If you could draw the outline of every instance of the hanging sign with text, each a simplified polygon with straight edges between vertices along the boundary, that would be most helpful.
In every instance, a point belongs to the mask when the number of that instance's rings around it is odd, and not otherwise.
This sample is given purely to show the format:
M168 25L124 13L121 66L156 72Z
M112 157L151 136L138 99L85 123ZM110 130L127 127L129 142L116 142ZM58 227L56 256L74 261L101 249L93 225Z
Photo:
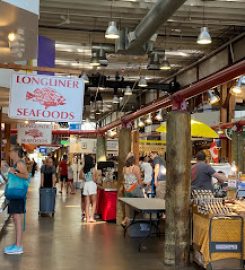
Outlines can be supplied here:
M18 124L17 127L18 132L17 139L18 143L21 144L34 144L38 145L45 144L51 144L52 142L52 125L50 124Z
M84 92L84 81L81 79L62 77L39 75L33 75L14 73L12 75L10 92L9 113L9 118L28 120L50 121L59 122L80 122L82 119Z

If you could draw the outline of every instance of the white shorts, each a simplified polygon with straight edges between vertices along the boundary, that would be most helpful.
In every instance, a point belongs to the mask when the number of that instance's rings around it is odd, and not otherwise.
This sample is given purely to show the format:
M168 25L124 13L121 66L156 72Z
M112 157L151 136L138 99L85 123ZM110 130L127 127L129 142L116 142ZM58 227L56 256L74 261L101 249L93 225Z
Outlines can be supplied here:
M87 182L85 182L83 190L83 194L84 196L95 195L97 194L97 186L95 182L91 181Z

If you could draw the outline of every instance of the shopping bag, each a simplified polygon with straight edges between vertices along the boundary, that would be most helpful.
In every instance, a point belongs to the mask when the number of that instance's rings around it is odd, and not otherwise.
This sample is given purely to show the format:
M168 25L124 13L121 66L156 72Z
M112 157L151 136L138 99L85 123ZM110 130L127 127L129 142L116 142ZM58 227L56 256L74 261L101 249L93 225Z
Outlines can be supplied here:
M21 178L14 174L10 173L8 175L8 181L6 185L5 192L5 196L7 200L22 199L24 199L25 201L27 193L29 184L29 180L26 180Z

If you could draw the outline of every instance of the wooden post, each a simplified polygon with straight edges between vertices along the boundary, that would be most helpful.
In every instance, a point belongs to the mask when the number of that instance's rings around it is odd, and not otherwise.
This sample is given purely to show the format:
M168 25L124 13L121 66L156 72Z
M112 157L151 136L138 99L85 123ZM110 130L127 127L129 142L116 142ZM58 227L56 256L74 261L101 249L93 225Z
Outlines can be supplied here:
M232 139L232 157L234 161L235 161L238 168L238 172L240 171L244 173L245 170L244 165L244 159L245 161L244 152L245 142L243 134L243 131L239 132L233 132Z
M122 197L123 195L120 189L122 188L124 178L123 173L123 169L125 162L125 160L128 154L131 150L131 129L123 127L120 131L119 138L119 151L118 170L118 197ZM122 220L124 211L122 205L119 203L117 203L117 224L120 224Z
M96 162L105 161L106 161L106 140L105 136L99 136L97 137L96 150Z
M226 101L227 97L227 84L225 84L221 86L221 97L220 103L221 101L220 116L220 121L221 123L225 123L228 121L227 106L228 105ZM228 155L228 139L226 138L227 139L222 139L221 142L220 158L224 158L227 159Z
M134 130L133 132L132 130L132 151L135 157L136 164L138 165L139 163L139 155L140 157L139 148L139 132L138 130Z
M169 113L167 121L167 159L166 166L167 170L166 187L166 215L165 238L165 252L164 261L166 265L181 266L179 267L187 266L189 259L190 235L190 202L191 170L191 125L190 127L191 119L189 113L175 111L170 113Z

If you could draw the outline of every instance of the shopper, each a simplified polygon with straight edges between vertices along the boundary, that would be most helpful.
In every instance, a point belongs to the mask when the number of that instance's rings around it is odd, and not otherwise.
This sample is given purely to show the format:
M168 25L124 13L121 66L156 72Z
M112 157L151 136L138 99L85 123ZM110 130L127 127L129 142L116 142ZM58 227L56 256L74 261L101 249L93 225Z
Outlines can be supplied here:
M79 174L79 178L81 194L81 208L82 216L81 214L82 221L85 221L86 219L86 205L85 196L83 194L85 181L84 176L85 178L84 174L83 169L84 171L84 161L85 160L81 161L79 167L80 167Z
M25 209L25 205L26 203L24 199L18 199L13 200L8 201L8 213L12 216L13 216L15 226L16 234L16 242L12 245L5 247L4 252L4 253L9 254L21 254L24 252L22 244L22 214L24 214L26 210ZM23 149L19 146L15 146L11 148L10 153L10 159L11 159L13 163L13 167L10 168L9 172L14 174L20 178L20 181L27 181L29 177L29 175L25 162L21 159L24 157L24 153Z
M61 190L58 192L62 194L63 187L64 183L66 186L68 179L68 156L65 154L62 159L60 163L59 164L59 171L61 186Z
M67 195L69 192L69 188L70 190L70 194L75 194L75 192L73 182L73 170L71 162L68 162L68 175L67 190Z
M41 170L41 182L40 186L43 188L50 188L55 187L56 181L56 176L55 165L54 167L52 158L47 158L46 160L46 164L42 165Z
M153 175L153 169L150 163L149 164L149 160L148 156L144 156L146 157L140 157L140 161L139 162L141 171L143 174L143 189L145 197L147 197L147 193L150 192L151 192L151 183Z
M91 155L85 155L84 158L84 166L83 171L80 175L82 179L85 179L83 194L85 197L85 210L86 222L88 223L92 223L96 222L94 218L96 208L97 192L97 187L96 183L98 176L97 169L96 171L95 166L93 158ZM91 216L89 212L90 205L90 203L92 207Z
M135 158L133 154L129 153L126 159L125 166L123 167L124 183L124 197L133 198L140 198L144 197L143 192L141 186L142 182L141 178L141 174L139 166L135 165ZM128 225L130 214L130 210L128 206L126 204L125 209L125 216L121 224L123 228L124 227Z
M214 188L212 182L212 177L216 178L220 183L222 183L228 180L225 174L216 172L210 165L206 163L206 155L203 151L199 151L196 155L196 159L197 163L192 166L191 173L191 179L192 181L191 186L193 190L200 190L198 189L205 190L209 190L214 191Z
M163 199L165 199L166 189L166 168L165 168L163 159L159 156L157 151L152 151L150 155L150 159L151 158L153 162L154 174L154 182L156 189L156 198Z
M33 178L35 175L35 173L37 169L37 164L34 158L32 160L32 171L31 174Z

